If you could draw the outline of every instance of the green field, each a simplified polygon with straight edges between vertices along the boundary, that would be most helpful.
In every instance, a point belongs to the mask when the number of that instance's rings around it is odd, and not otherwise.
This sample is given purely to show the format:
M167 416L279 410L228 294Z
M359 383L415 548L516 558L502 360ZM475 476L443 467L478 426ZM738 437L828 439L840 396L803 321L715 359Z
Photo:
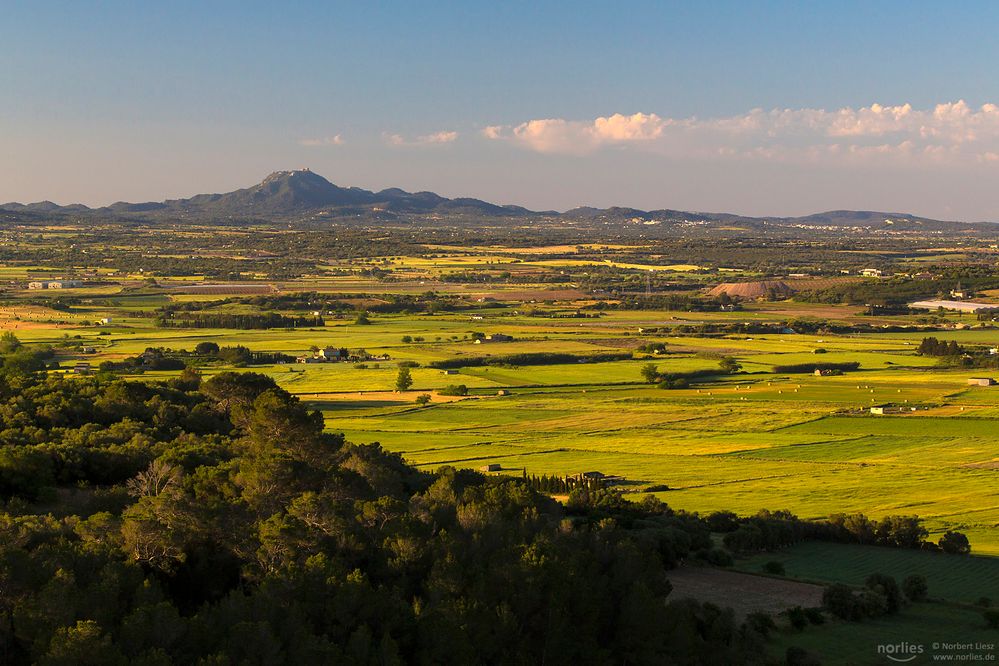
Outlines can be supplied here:
M835 622L819 627L808 627L800 633L784 631L771 641L771 653L782 658L789 646L799 646L820 658L822 664L836 664L849 665L894 663L878 652L880 646L907 644L921 646L922 650L915 659L907 663L925 664L937 661L955 661L959 663L993 663L999 654L997 630L986 628L980 611L938 603L921 603L908 606L896 615L857 623ZM962 655L959 659L949 658L945 655ZM978 655L971 658L963 655Z
M779 552L762 554L746 559L737 560L736 568L759 573L766 562L775 561L783 563L787 577L816 582L840 582L860 586L871 573L882 573L893 576L900 582L908 575L919 574L927 578L930 598L973 604L984 596L999 604L999 558L969 556L958 556L902 549L822 542L805 542Z
M532 287L540 297L529 304L513 300L478 309L432 314L372 314L370 325L355 324L351 318L330 318L325 326L293 330L163 329L154 327L150 313L167 302L210 302L210 296L102 292L63 311L18 307L12 323L20 340L60 345L73 340L96 347L91 363L126 358L153 346L187 350L204 341L245 346L254 351L301 355L314 346L337 345L390 357L389 361L317 365L279 364L245 368L272 376L280 386L322 409L328 428L359 442L379 442L427 470L446 464L471 467L497 463L510 473L566 475L592 470L625 477L624 491L638 498L649 485L669 485L658 497L675 507L693 511L787 509L809 519L837 513L919 514L935 536L950 528L968 533L976 552L999 554L999 500L995 492L999 460L994 435L999 425L999 389L968 387L966 380L982 371L947 369L936 358L915 354L922 333L670 335L671 327L702 322L773 321L777 311L808 317L811 306L803 303L749 304L744 311L707 313L610 310L588 319L550 319L543 315L573 304L544 303L544 288ZM528 366L489 365L465 367L450 375L425 366L435 361L541 351L586 355L630 351L634 360ZM393 258L395 269L429 274L495 264L524 268L510 254ZM728 354L742 364L742 373L699 378L689 389L665 391L642 383L641 367L654 362L661 372L710 371ZM435 398L424 410L393 392L399 360L415 362L412 391L433 393L452 383L468 386L469 398L451 403ZM861 370L836 377L773 373L774 365L859 362ZM283 284L283 288L371 290L377 284L352 275ZM999 344L999 330L942 331L939 337L977 345ZM474 344L474 333L512 334L513 342ZM884 403L905 409L905 414L873 417L867 409ZM656 356L636 351L647 342L665 342L670 353ZM419 293L418 284L401 280L382 292ZM823 306L821 312L853 316L851 308ZM229 312L251 312L245 303L218 306ZM135 377L166 379L176 373L151 371ZM69 368L81 357L61 353L61 366ZM228 369L218 364L202 368L206 376ZM649 327L661 330L656 336L639 333ZM94 325L102 317L112 317L112 324ZM423 340L403 343L404 335ZM450 287L461 294L469 285Z

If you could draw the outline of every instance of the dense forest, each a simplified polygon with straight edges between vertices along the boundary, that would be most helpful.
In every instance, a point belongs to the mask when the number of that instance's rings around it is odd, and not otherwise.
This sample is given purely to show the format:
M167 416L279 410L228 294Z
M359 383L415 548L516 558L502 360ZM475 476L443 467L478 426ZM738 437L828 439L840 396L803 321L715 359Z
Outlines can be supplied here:
M732 612L686 600L666 603L670 588L664 572L694 549L709 548L708 527L697 518L675 513L653 498L640 506L608 491L591 493L568 510L519 480L445 468L433 474L418 471L375 445L357 446L323 430L322 418L258 373L224 373L204 382L193 370L160 385L103 378L50 378L10 363L0 384L0 533L0 661L13 664L352 663L760 663L760 636L735 622Z

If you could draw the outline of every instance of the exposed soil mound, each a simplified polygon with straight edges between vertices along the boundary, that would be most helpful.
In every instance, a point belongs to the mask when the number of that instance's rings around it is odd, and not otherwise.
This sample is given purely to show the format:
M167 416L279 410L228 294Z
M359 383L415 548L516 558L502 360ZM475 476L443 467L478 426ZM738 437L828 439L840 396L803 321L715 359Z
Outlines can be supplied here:
M727 283L723 283L715 287L708 294L712 296L719 296L726 293L731 297L736 297L747 300L762 298L779 299L790 297L797 291L783 281L772 280L770 281Z

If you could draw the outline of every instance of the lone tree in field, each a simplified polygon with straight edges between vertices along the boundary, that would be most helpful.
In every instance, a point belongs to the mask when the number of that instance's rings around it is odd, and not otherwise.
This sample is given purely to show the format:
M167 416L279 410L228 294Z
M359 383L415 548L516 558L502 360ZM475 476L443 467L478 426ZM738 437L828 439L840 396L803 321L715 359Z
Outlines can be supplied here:
M642 366L641 372L642 376L647 383L657 383L659 376L658 367L653 363L648 363Z
M5 331L0 337L0 353L7 354L16 351L21 347L21 342L12 331Z
M397 391L406 391L412 386L413 382L411 373L408 367L400 367L397 376L395 387Z
M926 600L928 593L928 583L924 576L917 574L912 574L904 579L902 585L902 589L905 595L910 601L917 602Z
M719 367L721 371L727 374L733 374L738 372L743 368L734 357L726 356L719 361Z

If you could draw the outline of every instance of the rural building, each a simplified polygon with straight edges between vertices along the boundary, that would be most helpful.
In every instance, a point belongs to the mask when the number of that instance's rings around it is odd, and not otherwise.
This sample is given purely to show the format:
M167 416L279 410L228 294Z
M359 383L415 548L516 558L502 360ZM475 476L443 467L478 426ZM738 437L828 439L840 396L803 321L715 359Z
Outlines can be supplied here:
M899 414L907 412L916 412L916 407L908 407L896 405L882 405L880 406L873 406L869 408L870 413L878 415L893 414Z
M338 348L329 346L319 351L319 354L325 361L330 362L341 361L347 356L348 350L344 348Z
M861 275L868 277L882 277L883 273L880 269L871 268L861 269Z
M79 280L55 280L53 281L30 281L28 284L28 289L36 290L41 289L58 289L80 287L84 284Z
M505 342L512 341L514 338L508 335L496 333L486 335L482 338L477 338L474 340L474 344L479 344L495 342Z
M973 386L992 386L996 384L996 381L992 378L970 378L967 380L967 384Z
M311 364L312 363L323 363L327 361L319 356L300 356L296 358L296 362L299 363Z
M349 357L349 351L345 348L339 348L332 346L328 346L310 355L303 355L295 358L297 363L318 363L337 362L349 360L367 360L367 358L363 359L356 357Z
M91 371L91 364L88 362L78 362L73 369L73 373L76 374L89 375Z
M444 376L445 375L458 375L459 371L456 369L447 369L443 371Z
M503 470L501 464L496 463L492 463L480 467L478 471L485 472L494 472Z
M99 321L100 324L105 325L111 324L113 320L109 317L104 317L106 318L101 318Z
M96 349L93 347L87 346L85 346L81 348L81 353L88 354L92 354L96 353Z

